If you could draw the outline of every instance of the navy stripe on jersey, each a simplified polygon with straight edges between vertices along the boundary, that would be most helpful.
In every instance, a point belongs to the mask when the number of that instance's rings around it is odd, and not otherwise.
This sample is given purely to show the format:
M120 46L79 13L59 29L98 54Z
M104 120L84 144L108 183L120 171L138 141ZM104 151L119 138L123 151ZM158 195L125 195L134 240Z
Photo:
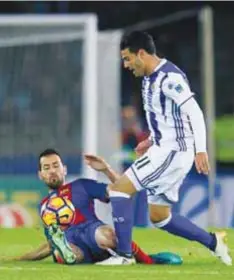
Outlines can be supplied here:
M183 151L184 147L183 148L183 143L181 141L181 136L179 128L178 118L175 111L175 103L176 102L172 101L172 114L174 121L175 128L176 132L176 140L179 146L180 151Z
M187 116L189 127L192 134L194 134L193 130L189 116Z
M151 182L159 178L166 169L168 168L172 161L176 153L176 151L171 151L165 160L162 164L162 165L157 168L154 172L144 178L141 182L142 184L146 186Z
M153 93L151 87L152 83L150 79L149 80L149 86L147 94L147 103L150 108L153 109L152 103L153 97Z
M149 112L150 122L152 129L153 127L155 137L154 138L155 142L159 147L160 145L160 141L162 137L162 135L158 127L158 123L156 119L156 114L153 112Z
M165 116L166 106L166 97L163 93L162 91L160 94L160 102L162 109L162 115Z
M158 127L158 122L156 117L156 113L151 111L149 113L149 117L151 126L154 131L155 138L154 136L155 143L159 146L160 146L160 140L162 137L162 135ZM150 107L151 108L153 109L152 103L153 97L153 93L151 87L150 87L148 91L148 103Z
M185 137L184 128L183 121L181 117L181 112L180 108L176 105L176 109L175 107L176 110L175 110L178 117L179 125L179 129L181 133L181 141L183 144L184 150L182 151L187 151L187 146L185 141Z
M166 97L162 91L160 93L160 102L162 109L162 115L165 116L166 106ZM162 88L162 85L164 81L167 77L169 75L165 75L162 79L160 83L160 88Z

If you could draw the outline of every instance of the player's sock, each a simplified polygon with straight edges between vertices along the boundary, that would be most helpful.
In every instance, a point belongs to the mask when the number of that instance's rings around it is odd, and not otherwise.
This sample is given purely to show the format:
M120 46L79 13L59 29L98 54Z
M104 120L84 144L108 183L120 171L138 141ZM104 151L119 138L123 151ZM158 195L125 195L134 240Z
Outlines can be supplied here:
M132 242L132 252L135 258L138 263L149 264L153 264L155 263L151 257L147 254L134 242Z
M197 226L188 219L185 217L175 214L173 214L163 221L153 224L157 227L167 231L168 232L177 236L179 236L187 239L192 241L196 241L202 244L211 250L214 251L216 247L216 243L217 243L215 235L207 232L201 228Z
M132 251L131 244L132 238L133 216L133 201L130 196L130 195L123 193L114 191L110 191L109 194L112 206L112 212L115 229L115 231L117 238L117 253L120 255L127 257L132 257Z

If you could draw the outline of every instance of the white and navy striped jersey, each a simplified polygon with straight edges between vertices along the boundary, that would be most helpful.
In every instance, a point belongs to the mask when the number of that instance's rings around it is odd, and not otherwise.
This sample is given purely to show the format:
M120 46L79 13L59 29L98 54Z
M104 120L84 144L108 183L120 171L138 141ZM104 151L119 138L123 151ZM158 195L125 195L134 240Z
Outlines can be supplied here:
M188 114L183 113L180 107L195 94L191 92L186 76L176 65L165 59L163 59L150 76L144 76L142 83L142 91L143 103L151 139L153 140L155 144L172 150L181 151L186 151L194 148L194 140L193 133Z

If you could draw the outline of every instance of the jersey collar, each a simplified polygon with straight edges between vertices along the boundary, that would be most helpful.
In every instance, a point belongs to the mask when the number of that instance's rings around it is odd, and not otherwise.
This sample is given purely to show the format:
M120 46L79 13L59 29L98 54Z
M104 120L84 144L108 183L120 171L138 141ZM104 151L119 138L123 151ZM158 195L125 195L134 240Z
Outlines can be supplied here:
M162 59L161 61L154 70L152 74L150 76L159 70L163 65L167 63L167 59L163 58L165 59Z

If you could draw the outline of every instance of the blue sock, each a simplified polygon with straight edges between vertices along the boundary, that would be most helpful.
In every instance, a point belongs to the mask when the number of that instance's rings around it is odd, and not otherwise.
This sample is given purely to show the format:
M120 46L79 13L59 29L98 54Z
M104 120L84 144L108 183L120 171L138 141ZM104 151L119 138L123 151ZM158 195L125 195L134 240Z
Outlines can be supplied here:
M165 220L161 222L155 224L155 226L160 228L174 235L179 236L192 241L196 241L202 244L211 250L214 251L216 247L216 238L214 234L206 232L206 231L201 228L197 226L188 219L185 217L179 215L173 214L173 215L169 217Z
M117 252L118 254L123 256L130 257L132 256L132 249L131 245L132 239L133 215L133 201L130 196L119 192L110 191L110 198L112 206L112 212L115 229L115 231L117 239Z

